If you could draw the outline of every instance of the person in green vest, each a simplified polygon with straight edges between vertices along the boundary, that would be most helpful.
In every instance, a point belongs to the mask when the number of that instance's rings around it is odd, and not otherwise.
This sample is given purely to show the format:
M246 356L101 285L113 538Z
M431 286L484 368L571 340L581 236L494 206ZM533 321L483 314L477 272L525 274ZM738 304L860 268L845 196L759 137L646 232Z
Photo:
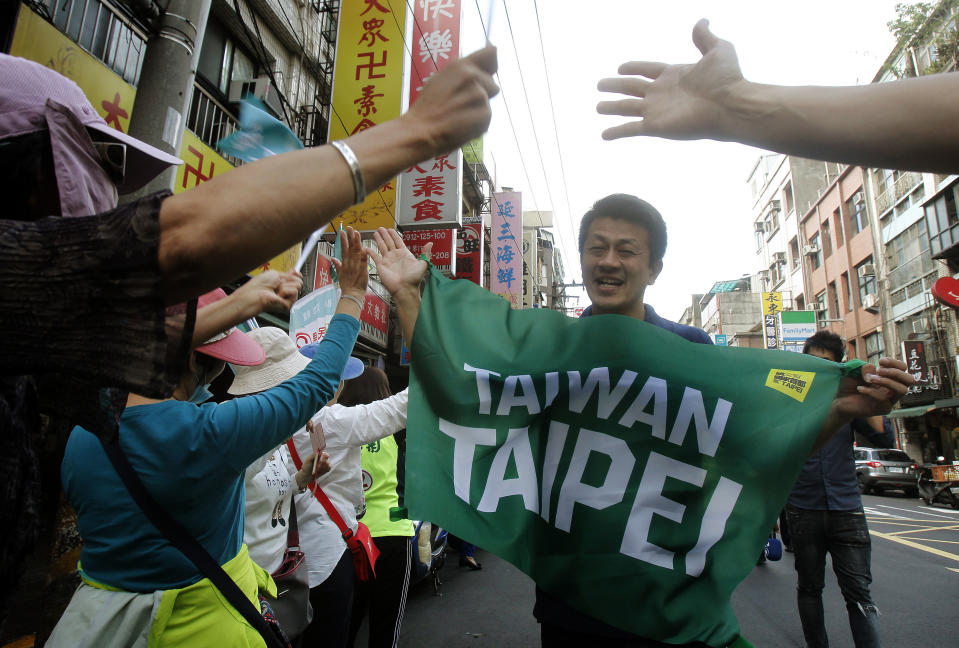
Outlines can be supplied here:
M390 435L362 446L361 456L363 488L366 510L363 519L380 553L375 565L375 578L370 581L357 583L354 596L348 646L352 647L364 617L369 611L369 648L390 648L396 646L401 633L412 562L414 526L408 518L391 519L391 510L399 507L397 471L398 447L394 437ZM368 404L391 397L387 376L383 371L374 367L366 367L360 376L345 382L338 403L346 407Z

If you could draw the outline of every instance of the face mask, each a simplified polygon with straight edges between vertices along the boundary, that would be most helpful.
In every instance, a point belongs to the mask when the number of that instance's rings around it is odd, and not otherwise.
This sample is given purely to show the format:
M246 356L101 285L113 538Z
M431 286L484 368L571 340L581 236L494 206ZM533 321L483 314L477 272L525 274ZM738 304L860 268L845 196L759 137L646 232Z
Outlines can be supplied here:
M188 400L191 402L199 405L211 399L214 395L209 389L210 382L202 385L198 385Z

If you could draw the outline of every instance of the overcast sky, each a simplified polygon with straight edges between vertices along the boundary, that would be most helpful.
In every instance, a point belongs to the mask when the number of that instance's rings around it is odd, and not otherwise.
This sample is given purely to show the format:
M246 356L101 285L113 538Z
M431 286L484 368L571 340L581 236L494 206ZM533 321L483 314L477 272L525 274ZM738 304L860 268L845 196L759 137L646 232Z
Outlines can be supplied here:
M654 2L646 0L538 0L543 53L532 0L508 0L509 23L503 0L494 0L491 41L499 47L500 80L504 93L493 102L493 122L486 141L486 162L499 184L523 191L523 209L553 210L567 269L567 281L580 280L576 241L579 218L597 198L616 192L633 193L651 202L663 213L669 230L669 243L660 280L646 292L646 300L668 319L678 319L693 293L705 292L716 282L760 270L753 248L751 197L746 179L761 150L734 144L635 139L604 143L599 133L619 119L595 114L595 104L605 96L594 88L599 78L614 75L619 64L628 60L695 62L700 57L691 40L691 28L699 17L709 18L714 33L733 42L747 80L794 85L840 85L869 83L895 43L885 24L895 16L895 0L725 1ZM465 54L484 44L479 12L485 22L490 0L463 0L463 50ZM548 74L558 133L557 144L546 84ZM559 162L561 150L567 182L565 193Z

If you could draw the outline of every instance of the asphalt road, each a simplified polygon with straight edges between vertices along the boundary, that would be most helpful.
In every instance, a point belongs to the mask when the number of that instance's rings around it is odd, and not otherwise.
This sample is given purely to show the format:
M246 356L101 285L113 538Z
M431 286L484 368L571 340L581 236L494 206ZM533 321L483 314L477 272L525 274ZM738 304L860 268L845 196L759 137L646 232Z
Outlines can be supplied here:
M883 640L887 648L932 648L959 647L959 512L938 506L931 507L897 493L863 497L873 539L873 596L880 609ZM410 592L401 648L503 648L539 646L539 628L531 614L533 603L533 583L513 566L481 550L477 556L485 568L477 573L458 567L454 552L441 572L443 583L435 597L428 581L417 584ZM757 567L734 593L733 604L744 635L757 647L804 647L795 601L795 577L792 554L786 553L781 561ZM830 567L824 597L827 627L832 646L839 648L852 645L845 608ZM356 646L366 646L363 634Z

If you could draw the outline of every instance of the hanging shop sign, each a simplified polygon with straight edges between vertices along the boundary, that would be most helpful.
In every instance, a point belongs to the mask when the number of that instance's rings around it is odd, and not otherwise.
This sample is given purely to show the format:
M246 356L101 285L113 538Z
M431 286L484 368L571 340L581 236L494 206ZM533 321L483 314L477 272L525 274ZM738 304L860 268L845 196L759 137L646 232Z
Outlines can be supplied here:
M400 175L397 225L405 230L456 228L461 223L462 205L462 152L458 149L412 166ZM418 2L411 5L412 14L411 71L409 82L409 104L413 105L431 76L459 57L460 41L460 0L445 0L441 2Z
M342 0L340 7L330 120L329 140L340 140L399 116L402 102L404 35L407 7L405 3L376 0ZM360 231L371 231L381 227L395 227L396 182L391 180L381 187L367 187L368 195L363 202L348 209L332 221L334 232L342 226L351 226Z

